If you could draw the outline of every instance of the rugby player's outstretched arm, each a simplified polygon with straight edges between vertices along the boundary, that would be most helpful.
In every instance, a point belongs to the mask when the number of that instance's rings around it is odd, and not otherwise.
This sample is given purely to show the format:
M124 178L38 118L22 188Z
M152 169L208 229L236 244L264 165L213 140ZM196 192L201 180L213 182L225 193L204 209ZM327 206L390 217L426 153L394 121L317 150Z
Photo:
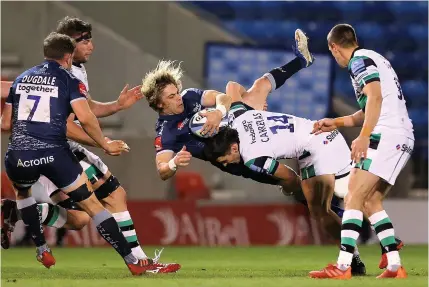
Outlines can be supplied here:
M108 102L102 102L94 101L88 94L88 102L91 109L94 114L97 118L106 117L116 113L122 110L127 109L133 105L144 97L141 92L141 86L137 86L130 89L127 83L123 89L120 94L116 101Z
M166 151L159 153L156 157L156 163L158 172L162 180L166 180L172 177L176 173L177 168L181 167L188 166L192 157L191 153L186 150L186 146L184 146L173 158L174 152L172 151Z
M83 128L90 137L100 146L107 151L109 147L108 146L100 127L97 119L91 110L86 100L79 100L71 102L71 105L74 113L77 117Z
M172 152L164 152L160 154L156 155L156 162L158 173L160 177L162 180L166 180L170 178L175 175L176 170L174 169L170 169L169 165L169 161L173 159L174 153L174 152L170 151Z
M88 146L99 147L99 145L78 125L73 121L74 115L72 115L67 121L67 138L68 138L81 144L88 145Z

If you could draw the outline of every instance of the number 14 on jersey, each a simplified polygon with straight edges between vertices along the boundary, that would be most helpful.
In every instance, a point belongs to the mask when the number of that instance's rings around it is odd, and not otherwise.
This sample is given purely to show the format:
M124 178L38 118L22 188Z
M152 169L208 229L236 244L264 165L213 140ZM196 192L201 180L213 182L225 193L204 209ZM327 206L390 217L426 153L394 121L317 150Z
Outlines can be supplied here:
M277 134L278 130L282 130L286 129L290 131L289 132L293 133L294 131L294 124L289 122L289 120L293 120L293 116L284 115L280 115L282 116L270 116L266 118L269 122L269 127L271 131L273 134Z

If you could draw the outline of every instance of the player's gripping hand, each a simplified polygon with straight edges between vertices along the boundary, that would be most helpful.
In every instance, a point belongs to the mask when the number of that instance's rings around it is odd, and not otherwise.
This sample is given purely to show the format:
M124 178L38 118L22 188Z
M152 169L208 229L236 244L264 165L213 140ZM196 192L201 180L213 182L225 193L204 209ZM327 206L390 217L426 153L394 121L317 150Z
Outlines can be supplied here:
M366 136L359 135L352 143L351 148L352 148L351 155L351 159L356 163L361 163L359 162L367 157L367 152L369 147L370 141L370 137Z
M120 95L117 100L118 110L123 110L128 108L135 104L137 101L141 100L144 96L141 92L141 85L128 89L129 85L127 84L123 89L120 94Z
M316 135L320 134L324 132L329 132L334 130L337 129L337 126L334 119L326 118L325 118L314 123L312 132L310 133Z
M107 141L105 148L104 148L106 153L112 156L117 156L121 155L122 152L129 152L130 150L129 146L124 142L121 140L111 140Z
M219 126L223 117L221 111L219 110L213 110L215 111L207 112L208 113L199 112L199 115L207 118L206 122L203 126L201 133L203 136L207 134L211 136L215 135L219 130Z
M183 167L188 166L192 157L192 156L190 152L186 151L186 146L183 146L183 147L176 155L174 159L174 163L175 163L177 167Z

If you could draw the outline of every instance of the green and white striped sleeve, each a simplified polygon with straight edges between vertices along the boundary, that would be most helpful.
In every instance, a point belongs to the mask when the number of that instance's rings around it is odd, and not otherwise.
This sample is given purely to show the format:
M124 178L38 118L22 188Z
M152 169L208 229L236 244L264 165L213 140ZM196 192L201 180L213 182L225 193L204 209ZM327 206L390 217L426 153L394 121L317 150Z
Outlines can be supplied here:
M376 81L380 81L379 71L377 66L375 62L371 58L364 56L356 56L351 59L349 63L348 68L349 73L354 80L358 83L362 90L366 84Z

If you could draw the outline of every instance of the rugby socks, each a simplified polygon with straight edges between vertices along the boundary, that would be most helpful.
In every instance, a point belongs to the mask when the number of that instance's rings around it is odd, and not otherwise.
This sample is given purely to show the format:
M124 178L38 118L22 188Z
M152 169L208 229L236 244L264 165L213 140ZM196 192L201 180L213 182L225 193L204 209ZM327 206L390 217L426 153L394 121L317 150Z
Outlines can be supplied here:
M64 226L67 220L67 210L62 207L48 203L42 203L37 205L38 208L41 214L41 221L43 225L49 226L57 228L60 228Z
M351 264L356 245L356 242L359 236L359 233L362 226L363 217L363 213L359 210L345 210L342 220L341 237L341 248L338 259L337 264L338 268L344 271L348 269Z
M128 211L124 211L124 212L113 213L112 215L116 221L122 232L124 236L128 242L134 256L138 259L144 259L148 258L148 257L142 249L139 243L133 223L130 213Z
M288 79L304 67L300 59L301 58L296 57L295 59L280 67L278 67L272 70L264 75L270 82L272 87L271 91L275 90L281 87L286 81Z
M112 216L107 210L103 210L92 217L98 231L103 238L121 255L127 264L136 264L138 261L132 253L131 249L127 241L121 232L115 220Z
M387 269L391 271L397 271L401 265L398 249L397 251L397 245L393 226L385 210L375 213L368 218L370 222L374 228L383 248L387 251L388 265Z
M27 227L28 225L28 230L29 230L33 241L38 248L46 245L46 241L43 232L43 228L41 224L41 213L37 207L36 201L33 197L29 197L24 199L16 201L18 210L20 211L22 220Z

